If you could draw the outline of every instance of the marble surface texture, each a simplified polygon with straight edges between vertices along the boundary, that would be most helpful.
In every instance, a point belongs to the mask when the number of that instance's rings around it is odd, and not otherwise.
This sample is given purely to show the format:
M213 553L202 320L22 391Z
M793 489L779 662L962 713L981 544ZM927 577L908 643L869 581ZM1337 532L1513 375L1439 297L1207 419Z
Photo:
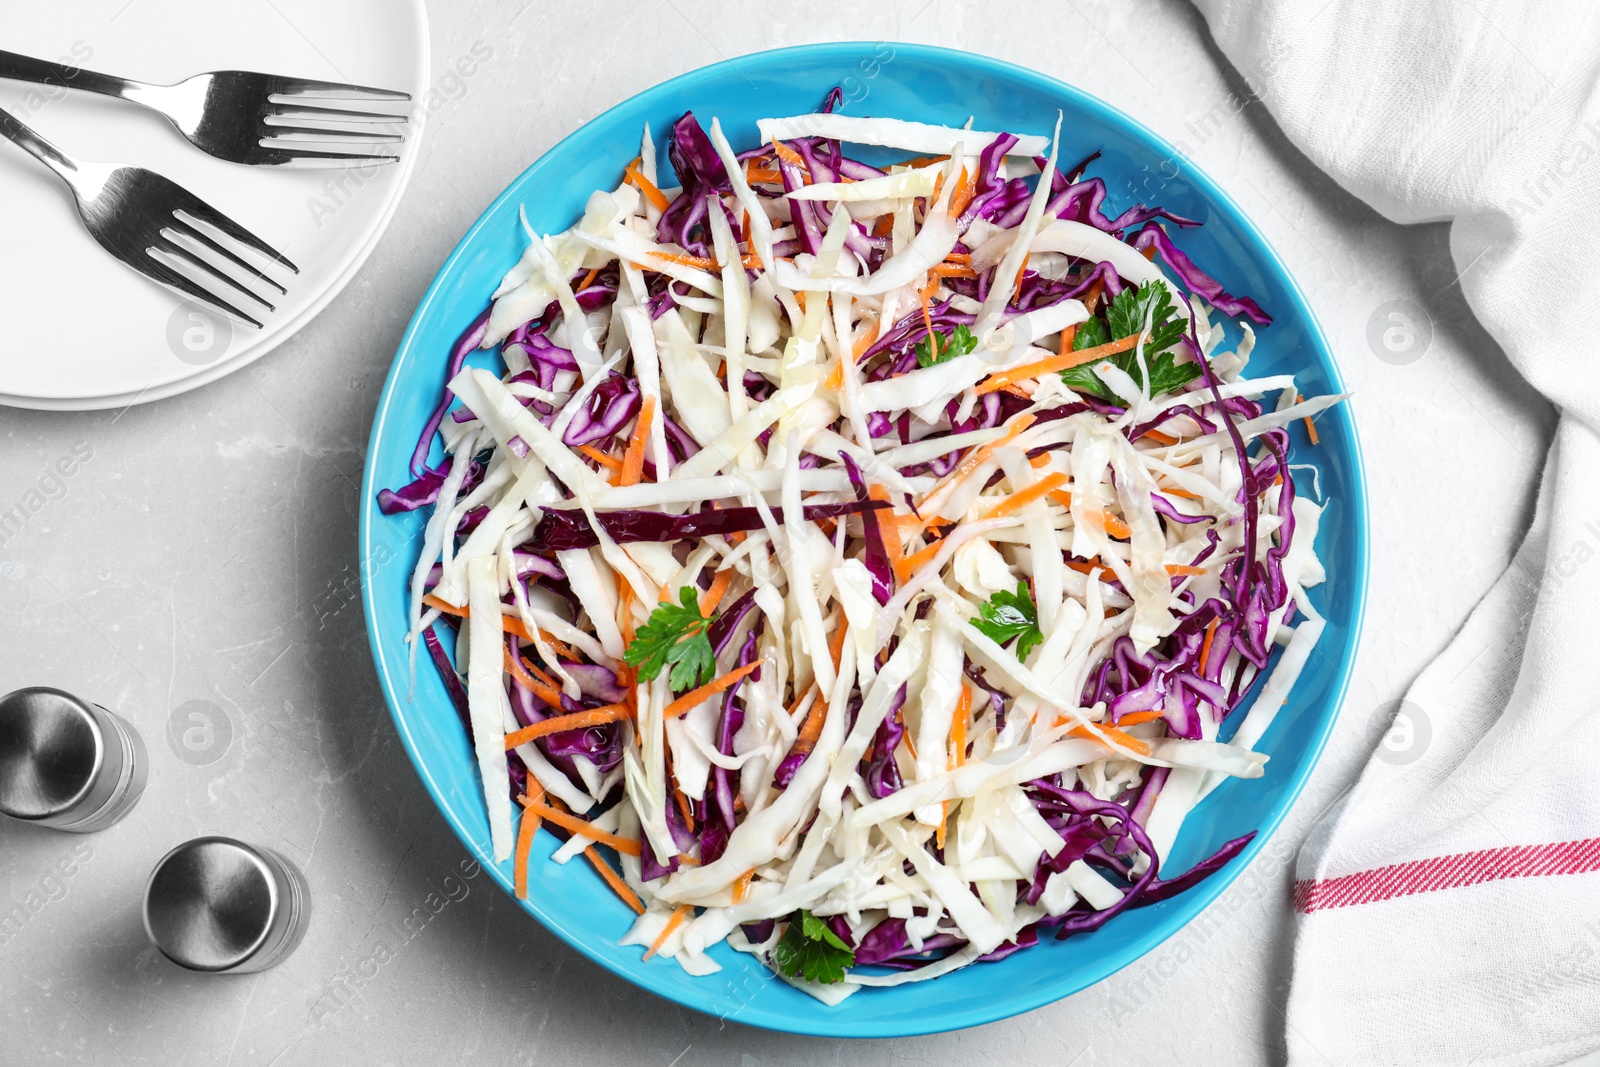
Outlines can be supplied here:
M1292 942L1292 847L1360 769L1389 709L1507 563L1527 521L1553 417L1470 316L1454 279L1442 226L1395 227L1343 192L1296 152L1211 43L1199 15L1180 0L1102 0L773 5L709 2L555 4L518 0L435 0L430 15L435 79L460 57L490 52L469 77L442 82L413 183L378 250L339 299L291 342L239 374L185 396L120 411L62 414L0 409L0 508L49 489L20 531L0 535L0 689L53 684L120 710L150 744L151 785L134 818L87 839L0 823L0 909L23 903L28 918L0 932L0 1064L728 1064L1250 1064L1280 1062ZM1343 365L1368 465L1374 530L1368 625L1347 702L1324 760L1276 841L1190 929L1108 981L1023 1017L949 1035L857 1043L766 1034L699 1015L645 994L569 950L474 870L407 763L376 687L358 599L355 514L364 450L377 393L411 310L454 243L502 187L561 137L615 102L682 71L758 49L830 39L905 40L959 47L1031 66L1093 92L1176 142L1254 217L1305 289ZM217 979L177 971L147 945L137 906L150 867L175 842L206 833L227 833L276 848L304 869L316 903L311 935L287 963L259 976ZM1432 329L1429 349L1408 364L1381 359L1367 338L1374 313L1394 300L1411 301ZM45 483L60 457L76 457L70 476Z

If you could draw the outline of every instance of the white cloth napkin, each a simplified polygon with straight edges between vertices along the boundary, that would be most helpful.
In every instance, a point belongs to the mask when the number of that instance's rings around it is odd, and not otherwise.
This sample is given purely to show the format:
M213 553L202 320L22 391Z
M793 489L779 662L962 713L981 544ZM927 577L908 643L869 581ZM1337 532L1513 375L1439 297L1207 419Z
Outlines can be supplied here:
M1297 875L1297 935L1287 1028L1291 1064L1557 1064L1600 1047L1600 623L1600 117L1600 3L1546 0L1197 0L1217 41L1295 144L1352 193L1398 223L1451 220L1451 253L1470 307L1516 366L1562 412L1531 528L1514 562L1444 653L1419 676L1396 725L1339 806L1318 827L1300 853ZM1408 456L1368 454L1373 479ZM1472 539L1467 530L1439 530L1441 552Z

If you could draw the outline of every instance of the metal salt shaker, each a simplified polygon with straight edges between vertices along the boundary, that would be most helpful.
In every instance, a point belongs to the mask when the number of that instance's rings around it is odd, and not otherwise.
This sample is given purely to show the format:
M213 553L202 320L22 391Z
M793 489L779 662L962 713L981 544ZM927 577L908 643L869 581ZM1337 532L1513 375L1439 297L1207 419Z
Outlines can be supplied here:
M270 850L224 837L202 837L182 844L167 854L153 870L145 891L144 922L151 941L171 961L190 970L212 973L240 974L258 972L276 965L294 951L306 932L310 916L310 900L304 877L292 863Z
M131 725L112 712L54 688L36 687L17 690L0 698L0 814L69 832L88 833L109 827L125 816L141 796L147 782L148 760L141 738Z

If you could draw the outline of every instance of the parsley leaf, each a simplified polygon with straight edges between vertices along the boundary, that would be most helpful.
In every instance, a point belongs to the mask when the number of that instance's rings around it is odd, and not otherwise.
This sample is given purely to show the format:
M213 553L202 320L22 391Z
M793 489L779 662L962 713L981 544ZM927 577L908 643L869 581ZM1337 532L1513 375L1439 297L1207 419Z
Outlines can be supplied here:
M678 693L711 681L714 670L714 651L707 635L711 620L701 615L696 590L689 585L680 589L680 605L667 601L658 605L644 625L639 628L624 654L624 662L639 669L639 681L652 681L670 663L669 685Z
M915 351L919 367L926 368L958 356L968 354L974 350L977 344L976 338L965 325L959 325L949 334L934 333L916 345ZM938 346L936 352L931 346L931 342L936 341Z
M1018 638L1014 651L1019 661L1025 661L1032 648L1042 640L1042 633L1039 629L1037 611L1025 581L1019 581L1016 593L1000 590L979 608L981 617L969 621L986 636L1002 645L1013 638Z
M1106 328L1104 321L1097 317L1092 317L1079 325L1075 336L1073 348L1076 351L1108 344L1112 340Z
M1170 291L1159 281L1124 289L1107 306L1104 322L1094 317L1079 326L1073 350L1091 348L1138 333L1143 329L1146 312L1150 312L1151 332L1144 345L1145 360L1150 374L1150 395L1154 397L1178 389L1200 375L1202 369L1193 362L1178 363L1175 352L1170 350L1184 335L1184 322L1176 313ZM1094 364L1085 364L1062 371L1063 380L1070 388L1114 403L1121 401L1094 372ZM1136 351L1130 350L1111 356L1106 360L1129 374L1137 384L1143 383Z
M1107 322L1112 339L1118 339L1138 333L1143 328L1147 311L1151 313L1151 336L1146 340L1145 348L1147 356L1163 351L1176 343L1184 334L1184 320L1176 315L1170 292L1160 281L1152 281L1135 288L1124 288L1111 302L1107 310Z
M855 953L832 930L825 921L814 916L804 909L799 909L791 918L787 929L772 953L774 963L784 975L824 984L832 984L844 980L846 969L854 965Z

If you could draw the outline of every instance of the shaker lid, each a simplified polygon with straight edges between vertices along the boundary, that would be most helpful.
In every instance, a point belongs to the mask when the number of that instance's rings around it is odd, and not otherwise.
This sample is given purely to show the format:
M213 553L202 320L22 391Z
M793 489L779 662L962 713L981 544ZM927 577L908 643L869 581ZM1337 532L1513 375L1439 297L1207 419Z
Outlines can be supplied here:
M17 690L0 698L0 812L20 819L41 821L78 805L94 787L105 755L107 744L91 708L73 695L51 688L37 687Z
M285 900L269 860L253 847L225 837L203 837L182 844L162 859L152 874L146 889L145 922L152 941L172 961L194 971L228 971L247 965L284 925Z

